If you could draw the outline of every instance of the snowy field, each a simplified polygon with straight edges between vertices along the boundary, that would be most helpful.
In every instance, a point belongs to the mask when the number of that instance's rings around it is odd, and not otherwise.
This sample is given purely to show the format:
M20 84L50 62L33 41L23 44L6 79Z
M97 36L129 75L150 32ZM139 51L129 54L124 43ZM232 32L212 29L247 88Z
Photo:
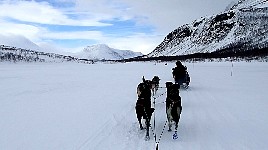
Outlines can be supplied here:
M91 65L66 63L51 64L41 63L22 64L4 63L0 62L0 150L7 150L137 150L155 150L155 144L154 137L150 129L150 141L144 141L145 132L139 129L134 107L137 99L136 88L144 75L146 79L151 79L155 74L161 78L160 87L164 86L166 81L172 81L171 70L175 63L164 64L144 63L104 64L95 64ZM173 132L169 132L165 129L159 144L159 150L261 150L268 149L268 63L254 62L250 63L242 62L233 62L233 68L231 62L209 62L205 63L184 63L188 68L191 78L190 89L180 91L183 109L179 126L177 140L172 139ZM165 88L160 88L156 95L155 116L156 127L155 125L156 139L159 142L159 137L166 121L165 106Z

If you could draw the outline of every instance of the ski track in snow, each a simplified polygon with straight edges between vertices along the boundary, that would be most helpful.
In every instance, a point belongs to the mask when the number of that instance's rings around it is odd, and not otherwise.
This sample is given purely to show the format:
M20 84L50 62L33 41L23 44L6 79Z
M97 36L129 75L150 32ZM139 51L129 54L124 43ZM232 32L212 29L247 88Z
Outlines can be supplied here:
M150 80L155 74L161 78L160 87L164 87L166 81L172 81L171 70L175 63L169 63L165 66L163 62L158 64L150 63L103 64L88 65L67 63L59 64L13 64L7 63L0 64L0 79L1 83L0 90L0 129L0 149L9 150L13 149L64 150L102 150L106 149L117 150L143 150L155 149L155 139L152 128L156 135L156 140L159 144L159 149L171 150L175 149L194 150L219 150L223 149L234 150L240 149L251 150L268 149L267 139L268 129L267 109L268 105L267 99L268 63L256 63L234 62L186 63L191 77L190 88L179 90L182 98L182 112L178 130L178 140L171 139L174 131L168 132L167 127L163 130L166 120L165 106L166 88L159 88L155 96L155 111L152 117L149 141L144 141L146 130L140 130L135 112L136 94L136 88L142 77ZM163 134L159 142L159 136L163 131ZM155 131L154 128L154 117L155 119Z

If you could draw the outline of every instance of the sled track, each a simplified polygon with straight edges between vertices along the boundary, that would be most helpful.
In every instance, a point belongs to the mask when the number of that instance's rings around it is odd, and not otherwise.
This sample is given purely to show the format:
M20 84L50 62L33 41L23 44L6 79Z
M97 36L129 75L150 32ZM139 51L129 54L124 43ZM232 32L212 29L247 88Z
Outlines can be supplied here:
M133 122L134 121L132 116L134 116L135 112L135 107L133 104L129 109L128 107L128 111L121 113L125 115L118 117L114 115L113 118L112 118L108 120L102 125L97 129L92 129L97 131L94 135L87 138L77 149L77 150L92 149L107 149L108 147L103 145L107 145L112 147L116 143L106 143L107 139L111 138L115 138L118 136L114 133L121 135L122 135L128 139L128 136L132 136L134 130L135 130L134 126L136 126L137 130L138 124ZM120 141L121 139L119 140L122 146L122 141ZM131 117L128 115L133 114ZM132 121L132 126L131 124ZM126 146L128 145L127 143Z

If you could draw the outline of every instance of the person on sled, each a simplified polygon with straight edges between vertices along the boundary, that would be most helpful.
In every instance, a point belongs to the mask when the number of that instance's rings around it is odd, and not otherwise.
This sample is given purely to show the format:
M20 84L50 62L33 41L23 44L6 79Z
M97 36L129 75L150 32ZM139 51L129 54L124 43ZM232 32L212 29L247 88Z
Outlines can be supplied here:
M173 71L172 70L173 77L175 81L176 84L183 85L183 83L186 83L187 87L189 85L190 79L190 78L187 71L187 67L183 65L181 65L183 64L179 61L176 62L176 67L172 69Z

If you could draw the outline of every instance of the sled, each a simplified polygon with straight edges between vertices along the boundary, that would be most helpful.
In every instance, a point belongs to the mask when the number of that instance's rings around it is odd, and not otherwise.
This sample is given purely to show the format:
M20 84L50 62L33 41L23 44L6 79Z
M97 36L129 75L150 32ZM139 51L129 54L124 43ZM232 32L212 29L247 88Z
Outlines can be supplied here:
M188 71L187 72L186 70L185 75L183 78L178 79L174 78L175 82L175 84L179 84L180 86L181 87L188 88L190 83L190 77Z

